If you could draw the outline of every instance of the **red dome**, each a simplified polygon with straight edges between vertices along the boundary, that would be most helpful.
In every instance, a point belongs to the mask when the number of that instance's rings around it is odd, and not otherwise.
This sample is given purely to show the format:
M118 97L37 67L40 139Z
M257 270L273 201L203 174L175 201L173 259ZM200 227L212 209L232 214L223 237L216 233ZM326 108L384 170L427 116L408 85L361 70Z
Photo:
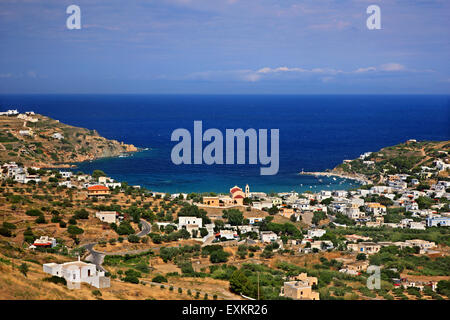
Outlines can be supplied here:
M235 188L232 188L230 192L233 193L237 191L242 191L242 189L238 187L233 187Z

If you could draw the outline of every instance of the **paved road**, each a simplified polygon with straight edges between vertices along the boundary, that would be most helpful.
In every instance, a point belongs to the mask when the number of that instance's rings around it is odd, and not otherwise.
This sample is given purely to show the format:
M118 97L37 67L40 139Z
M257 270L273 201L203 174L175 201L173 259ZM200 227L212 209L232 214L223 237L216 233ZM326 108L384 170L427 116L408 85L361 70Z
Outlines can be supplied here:
M139 237L143 237L151 232L151 226L146 220L142 219L141 220L142 229L139 233L135 234Z
M90 253L86 259L86 260L90 261L96 265L99 270L106 271L101 265L103 262L105 254L99 252L93 249L93 247L97 244L95 243L89 243L82 246L87 249L89 252Z
M135 254L147 251L148 249L137 250L133 250L124 252L117 252L111 253L101 252L94 250L94 246L98 243L89 243L82 246L89 251L89 255L86 259L90 261L96 265L98 269L103 271L107 271L100 265L103 263L105 255L120 255L131 254ZM135 234L139 237L143 237L150 233L151 229L151 225L143 219L141 219L142 226L142 230Z

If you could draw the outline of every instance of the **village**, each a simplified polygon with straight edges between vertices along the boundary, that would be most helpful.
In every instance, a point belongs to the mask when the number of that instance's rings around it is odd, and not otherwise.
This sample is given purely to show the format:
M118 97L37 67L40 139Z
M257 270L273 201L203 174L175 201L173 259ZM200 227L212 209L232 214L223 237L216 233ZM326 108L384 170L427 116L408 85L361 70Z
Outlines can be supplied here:
M227 280L230 284L219 293L210 294L210 298L229 299L259 299L254 288L261 286L264 298L286 298L300 300L313 300L339 298L383 299L427 296L433 298L448 294L448 227L450 223L450 184L446 162L436 161L433 167L423 168L423 179L412 178L407 174L386 175L382 184L361 186L352 190L342 190L298 193L294 192L271 194L250 191L250 185L231 187L228 194L171 194L151 191L116 181L99 170L89 174L67 170L54 170L25 166L12 162L1 164L3 226L0 233L2 238L19 240L17 244L29 252L64 252L75 259L59 263L42 263L41 270L54 278L62 278L68 289L79 289L82 283L103 290L114 286L118 279L138 285L149 283L173 290L174 286L165 283L180 276L204 279L208 277ZM383 289L373 294L361 285L358 290L344 281L364 283L370 264L382 266ZM37 207L28 199L48 201L53 195L60 200L51 202L62 208ZM420 272L436 259L446 266L444 271ZM127 265L122 259L126 256L134 257L140 262L125 271L117 267ZM25 235L18 238L15 222L18 216L28 217L20 223ZM416 260L424 264L418 271L406 272ZM254 271L267 277L262 285L254 280ZM58 211L75 208L72 218ZM49 216L54 228L39 228L48 223ZM85 233L93 224L100 226L91 232ZM315 260L312 268L307 264L310 258ZM178 293L184 290L178 281ZM426 188L425 181L435 181ZM147 280L146 273L155 275ZM331 273L321 272L328 267ZM222 293L229 290L233 295ZM412 260L403 261L405 256Z

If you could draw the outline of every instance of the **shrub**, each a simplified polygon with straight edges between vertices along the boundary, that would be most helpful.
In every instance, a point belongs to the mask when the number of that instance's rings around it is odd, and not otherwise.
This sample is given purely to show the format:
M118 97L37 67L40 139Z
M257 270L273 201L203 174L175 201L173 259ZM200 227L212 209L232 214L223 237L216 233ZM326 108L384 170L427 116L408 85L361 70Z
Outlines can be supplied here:
M17 229L17 226L11 223L5 221L4 223L3 221L3 227L11 230L12 229Z
M122 279L124 280L122 281L127 282L137 284L139 283L139 279L137 277L130 275L128 275Z
M161 283L166 282L166 283L168 282L166 278L165 277L161 275L159 275L155 276L152 280L152 282Z
M37 209L30 209L25 212L27 214L25 215L32 216L40 216L44 214L39 210Z
M44 281L51 282L57 284L61 284L66 285L67 283L67 282L64 278L55 276L51 276L53 277L49 277L42 280Z
M8 229L4 227L1 227L0 230L0 235L7 237L11 237L12 235L11 231Z
M46 223L45 217L42 215L40 215L36 220L35 218L35 222L39 224L43 224Z
M21 273L26 277L27 277L27 272L28 274L29 269L28 265L24 263L22 263L18 268Z
M76 235L84 233L84 230L76 226L72 225L70 225L67 230L68 230L69 234L74 235Z
M138 236L134 235L129 235L128 237L128 241L132 243L138 243L140 242L140 238Z
M102 296L102 292L101 294L100 290L93 290L92 293L94 296Z

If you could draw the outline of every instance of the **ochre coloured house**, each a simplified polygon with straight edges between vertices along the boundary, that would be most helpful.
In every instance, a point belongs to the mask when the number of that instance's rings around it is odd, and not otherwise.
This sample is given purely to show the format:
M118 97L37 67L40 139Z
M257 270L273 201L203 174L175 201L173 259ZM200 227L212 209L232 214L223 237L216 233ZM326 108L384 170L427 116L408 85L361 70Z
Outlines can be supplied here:
M108 196L110 195L110 191L108 187L101 185L96 185L88 187L88 196L90 197L94 196L95 197L101 197Z

